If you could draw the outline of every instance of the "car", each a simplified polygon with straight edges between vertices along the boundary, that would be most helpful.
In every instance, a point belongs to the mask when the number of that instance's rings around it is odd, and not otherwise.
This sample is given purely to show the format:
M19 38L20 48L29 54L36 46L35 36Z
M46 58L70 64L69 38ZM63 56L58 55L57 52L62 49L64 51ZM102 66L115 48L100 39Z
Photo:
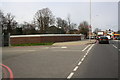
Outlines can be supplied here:
M99 40L99 37L96 37L96 40Z
M111 37L109 36L105 36L110 40L111 40Z
M114 40L117 40L118 37L114 37Z
M120 40L120 37L115 37L114 40Z
M99 44L104 43L109 44L109 40L108 37L104 36L100 36L98 40L99 42Z
M120 40L120 37L118 37L117 40Z

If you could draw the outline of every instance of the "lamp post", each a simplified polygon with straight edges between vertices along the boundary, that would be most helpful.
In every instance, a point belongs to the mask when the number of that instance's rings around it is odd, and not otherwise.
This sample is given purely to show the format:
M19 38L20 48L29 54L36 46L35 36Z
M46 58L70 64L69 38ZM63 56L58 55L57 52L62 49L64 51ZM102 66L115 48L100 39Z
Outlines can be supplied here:
M89 33L89 41L91 41L91 0L90 1L90 22Z

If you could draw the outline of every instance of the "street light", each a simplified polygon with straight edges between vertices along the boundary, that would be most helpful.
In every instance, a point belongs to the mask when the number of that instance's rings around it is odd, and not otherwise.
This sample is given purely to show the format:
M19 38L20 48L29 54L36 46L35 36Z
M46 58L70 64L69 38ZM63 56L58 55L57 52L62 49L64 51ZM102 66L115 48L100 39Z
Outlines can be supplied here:
M90 1L90 22L89 33L89 41L91 41L91 37L90 39L91 35L90 37L91 29L91 0Z

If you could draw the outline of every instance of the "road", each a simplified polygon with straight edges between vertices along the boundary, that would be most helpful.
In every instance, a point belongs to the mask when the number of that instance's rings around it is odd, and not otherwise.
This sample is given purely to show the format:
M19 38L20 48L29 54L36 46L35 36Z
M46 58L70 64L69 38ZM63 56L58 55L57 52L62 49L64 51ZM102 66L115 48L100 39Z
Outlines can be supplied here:
M114 78L118 77L118 63L117 65L118 61L118 53L117 49L113 49L115 48L110 44L106 45L107 44L96 44L94 47L89 53L88 57L84 60L83 64L81 64L80 68L76 71L73 77L82 78L87 78L85 77L90 78Z
M39 46L21 47L7 47L3 48L3 64L7 65L8 66L12 69L15 78L64 78L68 79L75 78L118 78L118 50L120 49L118 45L118 41L110 41L110 44L100 44L96 43L94 44L76 45L72 45L62 46L64 45L58 46Z

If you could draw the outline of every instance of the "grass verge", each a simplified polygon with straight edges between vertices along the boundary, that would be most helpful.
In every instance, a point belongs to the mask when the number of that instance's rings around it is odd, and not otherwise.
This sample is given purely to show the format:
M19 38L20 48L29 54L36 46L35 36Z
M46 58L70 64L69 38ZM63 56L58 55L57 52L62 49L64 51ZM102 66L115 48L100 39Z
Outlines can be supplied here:
M45 45L52 45L54 43L28 43L24 44L14 44L10 46L32 46Z

